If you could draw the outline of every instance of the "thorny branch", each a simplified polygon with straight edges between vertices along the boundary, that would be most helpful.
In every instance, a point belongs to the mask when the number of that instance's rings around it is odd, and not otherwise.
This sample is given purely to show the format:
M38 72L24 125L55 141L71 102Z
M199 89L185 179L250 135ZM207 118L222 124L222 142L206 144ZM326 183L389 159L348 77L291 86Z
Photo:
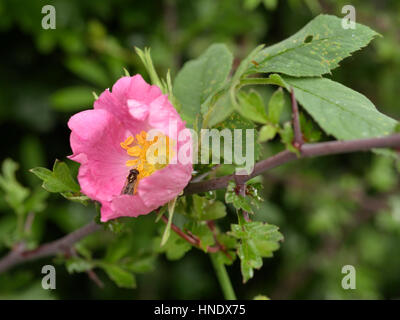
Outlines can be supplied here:
M18 264L25 262L31 261L36 259L41 258L52 256L64 252L68 252L73 245L80 240L90 234L101 229L103 227L93 221L79 229L57 240L44 244L37 248L33 250L26 250L22 244L13 249L12 251L0 260L0 273L1 273Z
M400 148L400 134L395 134L389 136L373 138L339 141L333 141L309 144L303 144L301 151L301 157L306 158L312 157L361 151L365 151L376 148ZM241 179L246 181L262 173L263 172L287 163L298 158L295 153L285 150L275 155L260 161L255 164L253 172L248 175L243 175ZM212 179L194 183L192 182L185 188L184 195L204 192L224 188L228 185L229 181L234 180L234 174L224 176Z
M101 226L92 221L87 225L57 240L42 245L35 250L25 250L22 244L18 246L0 260L0 273L1 273L19 264L41 258L52 256L61 253L70 248L81 239L94 232L101 229ZM311 144L303 144L301 148L301 157L310 157L370 150L374 148L400 148L400 134L395 134L389 136L373 138L342 141L334 141ZM248 180L268 170L289 162L298 158L296 154L289 151L282 151L280 153L256 163L253 172L249 175L245 175L240 178L243 183ZM184 195L204 192L219 189L226 187L229 181L234 180L234 175L227 175L225 176L203 181L190 183L184 190ZM175 233L182 232L181 236L188 237L188 241L194 241L197 246L197 241L185 234L180 230L173 228ZM220 251L219 247L209 247L209 252Z

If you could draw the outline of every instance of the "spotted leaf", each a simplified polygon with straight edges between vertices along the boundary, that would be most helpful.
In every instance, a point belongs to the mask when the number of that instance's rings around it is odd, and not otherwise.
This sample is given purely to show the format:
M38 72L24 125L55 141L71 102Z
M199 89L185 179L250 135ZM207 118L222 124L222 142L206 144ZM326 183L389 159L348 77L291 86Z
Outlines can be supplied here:
M353 52L365 47L378 34L367 26L356 24L356 29L344 29L342 26L342 19L335 16L327 15L319 15L294 35L283 41L260 51L254 59L255 63L250 67L246 73L264 73L275 72L298 77L309 76L317 76L328 73L333 69L339 66L339 62L343 59L347 57Z

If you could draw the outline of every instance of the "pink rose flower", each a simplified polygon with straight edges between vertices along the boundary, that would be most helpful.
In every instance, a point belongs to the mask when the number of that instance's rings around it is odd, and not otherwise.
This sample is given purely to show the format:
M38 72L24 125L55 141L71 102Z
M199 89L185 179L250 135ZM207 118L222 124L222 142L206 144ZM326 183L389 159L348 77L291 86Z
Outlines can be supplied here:
M191 141L191 136L185 132L185 139L179 139L181 131L186 130L184 123L175 109L169 101L167 95L163 95L159 87L147 84L139 74L132 77L123 77L114 84L111 93L107 88L94 103L94 109L80 112L70 118L68 125L71 130L70 142L73 153L69 158L81 164L78 177L82 192L92 199L101 202L101 221L106 221L123 216L137 217L148 213L178 196L191 179L192 167L191 160L184 164L177 159L180 148ZM135 183L134 191L125 195L123 191L131 169L136 169L138 173ZM150 149L156 146L164 146L167 152L155 151L154 155L165 159L162 163L149 159ZM150 130L159 132L157 137L150 137Z

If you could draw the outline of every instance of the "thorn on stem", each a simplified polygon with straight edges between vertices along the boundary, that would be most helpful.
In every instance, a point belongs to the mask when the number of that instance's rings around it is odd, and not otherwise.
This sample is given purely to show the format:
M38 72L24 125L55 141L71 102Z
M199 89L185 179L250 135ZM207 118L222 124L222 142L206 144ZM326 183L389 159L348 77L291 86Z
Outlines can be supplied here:
M244 179L243 181L243 176L235 175L234 174L234 179L236 184L235 193L244 197L246 197L246 188L247 190L246 184ZM243 210L242 209L242 212L244 219L248 222L252 220L249 218L249 214L247 211Z

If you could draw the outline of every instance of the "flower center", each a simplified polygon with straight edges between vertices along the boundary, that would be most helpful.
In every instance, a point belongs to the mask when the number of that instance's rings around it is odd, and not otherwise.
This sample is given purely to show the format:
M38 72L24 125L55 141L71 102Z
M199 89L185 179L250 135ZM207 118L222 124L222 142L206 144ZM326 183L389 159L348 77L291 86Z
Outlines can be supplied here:
M145 177L149 176L156 171L161 169L168 165L169 161L172 156L172 150L171 146L173 141L169 139L169 137L159 132L152 140L145 131L141 131L140 134L136 134L135 137L129 135L124 141L120 143L121 147L126 150L127 154L133 158L126 161L126 166L129 167L134 168L140 172L137 177L137 181L134 193L136 193L138 182Z

